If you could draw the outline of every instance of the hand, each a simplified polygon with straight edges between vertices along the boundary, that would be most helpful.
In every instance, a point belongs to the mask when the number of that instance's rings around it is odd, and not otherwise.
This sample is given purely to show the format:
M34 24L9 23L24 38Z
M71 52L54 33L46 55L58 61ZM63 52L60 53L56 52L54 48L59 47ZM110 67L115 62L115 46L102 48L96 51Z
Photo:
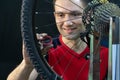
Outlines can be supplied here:
M30 66L32 66L32 64L30 60L29 56L26 49L24 42L23 41L22 50L23 59L25 63L26 64Z
M41 33L43 34L36 34L38 41L39 39L40 48L42 52L43 55L47 53L49 49L53 47L52 40L52 38L45 33Z
M45 33L41 33L43 34L36 34L38 41L39 39L40 48L42 52L42 55L45 55L51 47L53 47L52 41L50 36L48 37L49 36ZM30 58L27 52L24 42L23 43L22 49L23 59L26 65L32 66L32 64L30 60ZM50 39L50 42L46 43L45 43L44 39L45 41L45 37L46 38Z

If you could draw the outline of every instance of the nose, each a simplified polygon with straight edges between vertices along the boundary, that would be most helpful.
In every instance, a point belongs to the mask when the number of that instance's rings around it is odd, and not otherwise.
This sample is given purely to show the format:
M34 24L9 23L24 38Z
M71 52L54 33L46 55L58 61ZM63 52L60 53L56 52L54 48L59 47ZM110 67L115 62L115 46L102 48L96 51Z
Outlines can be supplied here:
M70 20L67 21L66 22L65 20L64 25L68 26L72 26L73 24L74 23Z
M71 18L69 17L71 16L66 16L65 18L64 25L67 26L72 26L73 24L73 22Z

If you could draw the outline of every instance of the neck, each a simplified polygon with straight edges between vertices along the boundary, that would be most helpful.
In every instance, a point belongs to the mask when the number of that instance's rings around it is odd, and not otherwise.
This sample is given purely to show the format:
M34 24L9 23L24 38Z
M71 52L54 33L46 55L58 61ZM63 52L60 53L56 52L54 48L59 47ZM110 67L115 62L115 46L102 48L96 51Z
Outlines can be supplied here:
M79 38L74 40L69 40L63 37L62 38L63 42L70 48L76 52L76 53L80 54L87 46L87 44Z

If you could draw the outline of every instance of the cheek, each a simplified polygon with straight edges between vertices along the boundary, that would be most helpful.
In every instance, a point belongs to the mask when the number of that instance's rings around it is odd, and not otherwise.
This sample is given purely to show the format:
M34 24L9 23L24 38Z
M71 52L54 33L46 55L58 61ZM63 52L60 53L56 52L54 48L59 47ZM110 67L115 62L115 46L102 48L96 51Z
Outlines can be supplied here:
M83 25L83 23L81 19L75 21L74 22L77 26L82 27Z
M56 23L57 27L59 27L63 24L59 22L58 22Z
M59 26L62 24L62 21L57 18L55 18L56 25Z
M76 23L81 24L83 24L82 19L81 17L80 19L76 19Z
M86 30L85 29L85 27L81 19L77 21L76 20L76 24L75 22L76 26L78 26L78 29L82 31Z
M59 23L57 25L56 23L58 31L60 32L62 27L62 25L63 24Z
M56 24L58 28L62 27L63 23L62 21L57 21L56 19Z

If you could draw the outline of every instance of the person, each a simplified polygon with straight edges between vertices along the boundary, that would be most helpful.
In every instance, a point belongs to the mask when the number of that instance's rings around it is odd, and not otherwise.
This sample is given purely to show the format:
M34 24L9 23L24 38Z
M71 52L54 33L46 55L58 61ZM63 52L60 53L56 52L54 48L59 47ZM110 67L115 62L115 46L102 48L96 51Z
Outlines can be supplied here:
M54 14L57 25L57 28L60 33L59 40L60 44L55 47L50 48L48 52L48 63L52 66L56 73L60 75L63 79L64 80L88 80L88 79L90 60L85 58L86 55L90 53L90 51L89 46L84 42L88 40L86 38L85 36L85 41L83 41L80 37L80 33L84 32L86 29L82 21L83 12L87 5L90 0L54 0L55 5L54 6L55 11ZM38 74L35 70L31 62L30 61L29 56L25 53L27 53L23 42L23 59L19 66L16 68L8 75L7 80L34 80L37 78ZM107 74L108 66L108 48L101 46L100 49L100 80L105 80ZM45 34L41 34L43 37L47 35ZM42 38L41 36L37 38ZM62 60L61 58L62 55ZM60 6L57 6L58 5ZM63 7L60 7L61 6Z

